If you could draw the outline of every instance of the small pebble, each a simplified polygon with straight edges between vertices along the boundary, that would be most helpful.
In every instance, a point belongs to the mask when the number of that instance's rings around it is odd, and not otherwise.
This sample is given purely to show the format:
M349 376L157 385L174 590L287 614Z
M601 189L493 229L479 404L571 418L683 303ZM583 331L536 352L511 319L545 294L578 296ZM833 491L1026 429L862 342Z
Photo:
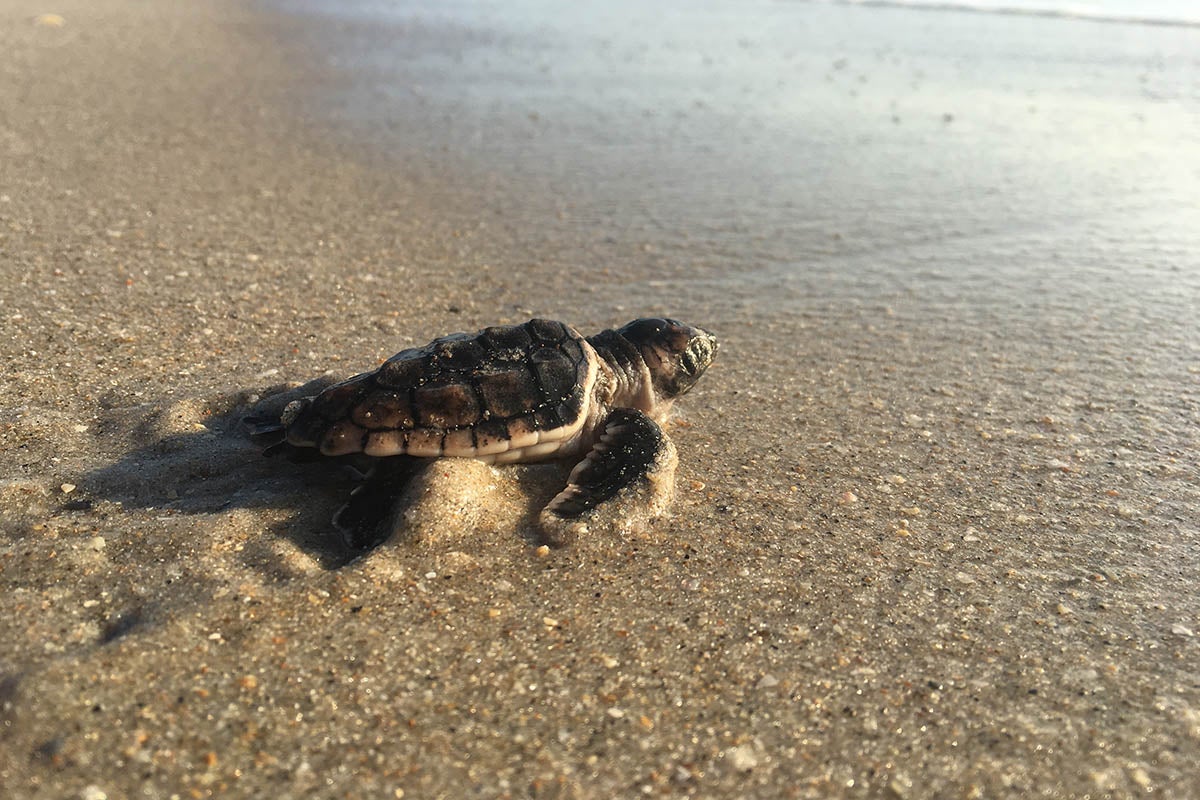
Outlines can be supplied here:
M538 557L543 558L548 557L550 553L550 548L546 545L542 545L537 548L535 552Z
M614 719L620 719L625 716L625 712L619 708L614 707L607 709L606 714L610 717Z
M1094 669L1086 667L1078 667L1080 668L1070 669L1063 673L1063 677L1068 680L1078 683L1090 684L1099 680L1099 673Z
M1171 633L1178 636L1189 637L1195 636L1193 630L1181 624L1176 624L1171 627Z
M747 772L752 770L759 765L759 761L758 756L752 744L746 743L733 748L727 751L726 755L734 769L740 772Z
M449 551L439 558L440 565L444 574L451 575L456 574L460 574L472 571L478 568L478 562L474 557L467 553L460 551Z
M104 537L100 536L90 537L88 543L88 547L97 552L105 549L106 545L106 541Z
M548 617L543 617L542 622L546 627L554 628L559 626L559 621L556 619L546 616Z
M1144 789L1149 789L1151 784L1151 780L1147 772L1142 767L1135 767L1129 770L1129 776L1132 781Z
M847 505L855 503L858 501L857 495L851 491L847 490L838 497L837 502L840 505Z
M913 785L913 781L903 773L896 773L888 785L890 791L896 798L907 798L912 796Z
M59 487L64 494L68 494L74 491L78 487L74 484L70 483L64 483Z

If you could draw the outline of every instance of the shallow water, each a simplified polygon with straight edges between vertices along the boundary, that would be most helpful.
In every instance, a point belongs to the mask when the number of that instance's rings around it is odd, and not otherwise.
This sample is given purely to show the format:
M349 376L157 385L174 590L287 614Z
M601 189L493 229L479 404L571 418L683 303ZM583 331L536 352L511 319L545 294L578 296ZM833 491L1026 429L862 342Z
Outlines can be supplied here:
M500 186L491 197L550 237L634 240L704 266L706 276L769 275L768 285L829 269L846 281L878 271L907 282L923 267L953 275L1021 278L1031 259L1054 270L1052 240L1064 230L1117 242L1151 234L1167 249L1196 247L1194 209L1200 200L1196 69L1200 30L1032 17L796 3L627 4L572 9L528 2L495 6L473 4L337 5L336 66L350 76L329 109L363 142L399 155L441 153L442 178L466 193L474 181ZM996 242L1020 245L1020 254L996 254Z

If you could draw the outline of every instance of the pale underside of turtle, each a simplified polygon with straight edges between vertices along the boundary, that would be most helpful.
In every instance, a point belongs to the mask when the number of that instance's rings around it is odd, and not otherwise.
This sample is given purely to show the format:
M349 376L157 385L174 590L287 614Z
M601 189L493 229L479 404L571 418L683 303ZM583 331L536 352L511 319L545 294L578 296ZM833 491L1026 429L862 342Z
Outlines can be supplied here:
M538 521L546 542L559 545L588 528L588 522L608 506L637 503L645 520L659 515L671 498L676 450L661 428L675 398L688 391L713 360L718 344L710 333L671 319L637 319L622 328L585 337L563 322L535 319L519 325L490 327L474 334L453 334L396 354L379 367L287 405L279 420L248 420L253 431L277 440L266 451L334 457L361 454L377 459L371 472L334 519L353 547L364 548L388 537L391 506L407 478L430 459L469 458L496 464L579 458L565 488L542 511Z

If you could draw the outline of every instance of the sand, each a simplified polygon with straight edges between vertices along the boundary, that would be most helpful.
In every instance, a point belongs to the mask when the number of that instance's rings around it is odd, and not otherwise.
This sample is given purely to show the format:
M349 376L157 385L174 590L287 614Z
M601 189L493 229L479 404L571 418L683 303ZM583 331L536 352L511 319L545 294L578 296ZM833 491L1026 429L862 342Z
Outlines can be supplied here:
M1200 793L1198 353L1194 152L1171 152L1197 130L1177 95L1056 112L1049 88L1032 100L1053 120L1013 129L997 80L989 114L927 100L897 109L911 162L836 160L808 206L788 205L771 176L773 130L728 128L699 112L676 131L620 95L530 119L528 101L454 95L454 71L437 60L396 99L394 65L371 65L372 48L418 34L431 50L539 68L530 51L557 54L553 30L531 43L486 14L477 29L435 17L393 25L235 5L72 0L55 5L6 3L0 26L0 514L0 788L6 797L807 797L1194 796ZM455 500L455 480L431 480L445 513L360 559L341 545L328 520L354 483L345 473L261 459L238 423L251 405L307 382L344 377L438 334L544 315L593 330L665 312L718 332L721 360L681 405L670 430L680 461L670 516L631 536L585 538L562 550L538 551L528 528L562 467L497 471L487 505ZM799 78L823 86L821 120L848 106L856 62ZM646 146L569 159L633 117L649 120ZM757 142L763 161L730 154L726 175L688 149L725 136ZM853 185L913 198L868 222L846 199ZM1151 88L1195 86L1195 63L1165 60ZM1015 129L1039 144L973 163L976 143L1012 140ZM604 172L625 153L634 179ZM690 162L707 191L677 178ZM879 130L898 124L881 103ZM1077 65L1078 81L1104 80Z

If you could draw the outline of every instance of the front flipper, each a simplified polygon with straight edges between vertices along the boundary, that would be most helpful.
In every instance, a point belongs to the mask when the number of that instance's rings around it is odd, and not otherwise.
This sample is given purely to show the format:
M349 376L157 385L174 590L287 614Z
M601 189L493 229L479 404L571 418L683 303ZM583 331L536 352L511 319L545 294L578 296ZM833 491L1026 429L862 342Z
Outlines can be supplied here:
M631 409L614 409L605 420L602 433L587 456L571 471L567 487L554 498L541 513L539 521L546 544L557 546L567 544L578 535L598 528L615 532L627 533L660 516L672 498L677 457L675 448L658 424L641 412Z
M403 456L380 458L367 475L362 485L355 489L347 503L336 512L332 522L342 533L347 546L357 550L365 550L381 543L391 535L395 528L395 510L396 502L407 485L418 472L430 462L426 459Z

